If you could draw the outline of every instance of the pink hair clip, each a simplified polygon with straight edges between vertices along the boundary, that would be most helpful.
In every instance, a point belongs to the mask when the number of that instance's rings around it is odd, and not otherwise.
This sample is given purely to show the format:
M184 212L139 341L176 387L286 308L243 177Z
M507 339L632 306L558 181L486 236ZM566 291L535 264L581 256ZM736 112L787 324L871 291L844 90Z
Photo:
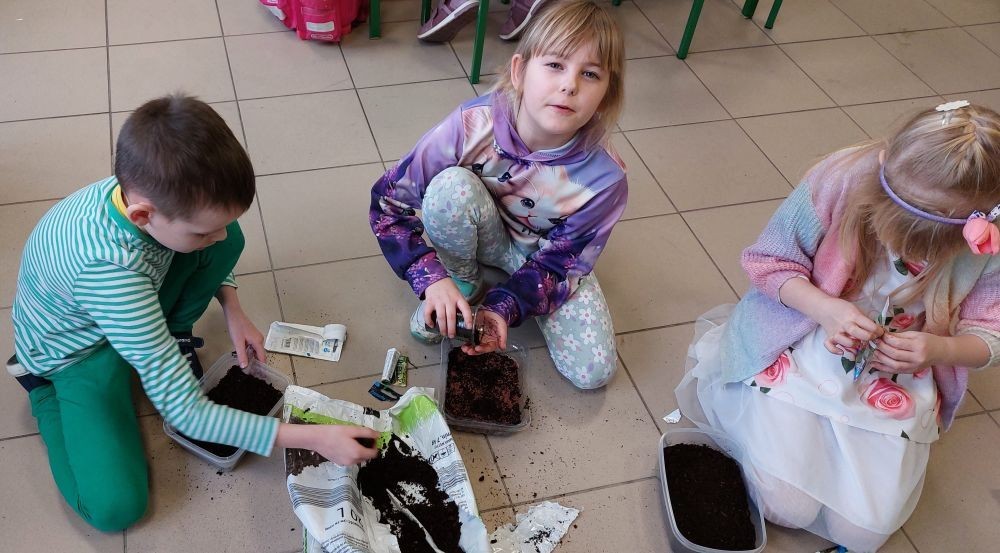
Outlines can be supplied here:
M1000 252L1000 230L994 222L1000 214L1000 204L987 214L977 211L970 215L963 228L963 235L973 252L977 254L984 254L995 255Z

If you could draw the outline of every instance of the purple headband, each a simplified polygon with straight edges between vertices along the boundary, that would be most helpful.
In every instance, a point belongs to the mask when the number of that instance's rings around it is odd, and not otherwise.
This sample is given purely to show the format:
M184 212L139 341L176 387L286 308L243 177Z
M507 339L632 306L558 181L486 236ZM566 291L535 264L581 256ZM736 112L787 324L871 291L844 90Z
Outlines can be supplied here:
M885 162L880 165L879 177L882 187L889 197L898 205L909 212L919 217L943 224L960 225L964 225L971 220L979 218L984 218L991 222L1000 217L1000 203L996 206L987 214L980 211L975 211L966 218L949 218L926 212L910 204L897 195L890 187L885 177Z

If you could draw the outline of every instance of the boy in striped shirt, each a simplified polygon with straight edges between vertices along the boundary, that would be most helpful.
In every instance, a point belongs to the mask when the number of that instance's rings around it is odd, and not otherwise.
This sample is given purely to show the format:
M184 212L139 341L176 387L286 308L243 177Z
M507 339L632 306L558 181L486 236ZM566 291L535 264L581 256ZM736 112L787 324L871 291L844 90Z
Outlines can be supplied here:
M250 206L256 190L251 160L222 119L208 105L190 97L170 96L146 102L126 120L116 145L115 176L87 186L57 203L37 224L24 249L13 310L16 355L7 366L29 394L31 408L47 448L54 481L67 502L87 522L102 531L120 531L138 520L146 510L148 490L147 465L131 397L130 372L134 368L149 399L166 421L190 438L236 446L267 456L275 446L311 449L340 464L354 464L375 456L375 449L363 447L355 438L376 438L375 431L358 427L292 425L211 403L199 388L195 372L200 373L196 355L183 356L177 338L189 341L195 321L201 316L214 296L221 303L240 364L245 366L247 345L261 356L263 338L240 307L232 272L245 243L236 219Z

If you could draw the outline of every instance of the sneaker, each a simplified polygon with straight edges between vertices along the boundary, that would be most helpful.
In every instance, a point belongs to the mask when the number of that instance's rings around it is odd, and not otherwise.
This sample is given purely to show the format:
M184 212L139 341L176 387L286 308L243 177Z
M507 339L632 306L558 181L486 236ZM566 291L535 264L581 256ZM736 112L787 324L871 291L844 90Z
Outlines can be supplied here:
M9 358L6 363L7 372L15 378L22 387L29 393L35 388L51 383L46 379L32 374L22 365L18 361L15 354Z
M508 19L501 27L499 37L503 40L515 40L525 28L531 19L549 0L512 0L511 7Z
M182 354L187 360L196 379L200 379L203 375L203 368L195 350L204 346L204 339L199 337L195 337L189 332L178 332L172 334L175 338Z
M427 22L422 25L418 32L418 39L430 42L447 42L454 38L458 32L476 16L479 0L442 0Z
M411 316L409 326L411 334L416 340L429 345L436 344L442 341L442 335L435 331L427 330L423 313L424 301L421 301ZM486 287L482 277L472 283L451 277L453 281L470 304L474 305L480 302L485 295L486 291Z

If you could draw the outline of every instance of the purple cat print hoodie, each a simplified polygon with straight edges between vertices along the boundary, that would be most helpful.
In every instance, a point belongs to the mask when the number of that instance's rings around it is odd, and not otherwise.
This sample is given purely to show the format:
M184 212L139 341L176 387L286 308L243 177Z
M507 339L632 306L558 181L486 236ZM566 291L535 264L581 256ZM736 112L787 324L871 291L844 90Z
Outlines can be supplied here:
M416 214L431 179L446 168L459 165L479 175L494 199L511 239L528 259L508 280L488 292L482 306L504 317L512 328L528 318L554 313L578 287L580 278L591 272L627 202L627 184L624 164L607 142L587 148L578 137L558 149L530 152L516 133L504 94L494 93L464 103L418 141L413 149L373 185L369 220L384 255L396 274L407 281L421 299L426 287L449 276L433 249L422 239L423 226Z

